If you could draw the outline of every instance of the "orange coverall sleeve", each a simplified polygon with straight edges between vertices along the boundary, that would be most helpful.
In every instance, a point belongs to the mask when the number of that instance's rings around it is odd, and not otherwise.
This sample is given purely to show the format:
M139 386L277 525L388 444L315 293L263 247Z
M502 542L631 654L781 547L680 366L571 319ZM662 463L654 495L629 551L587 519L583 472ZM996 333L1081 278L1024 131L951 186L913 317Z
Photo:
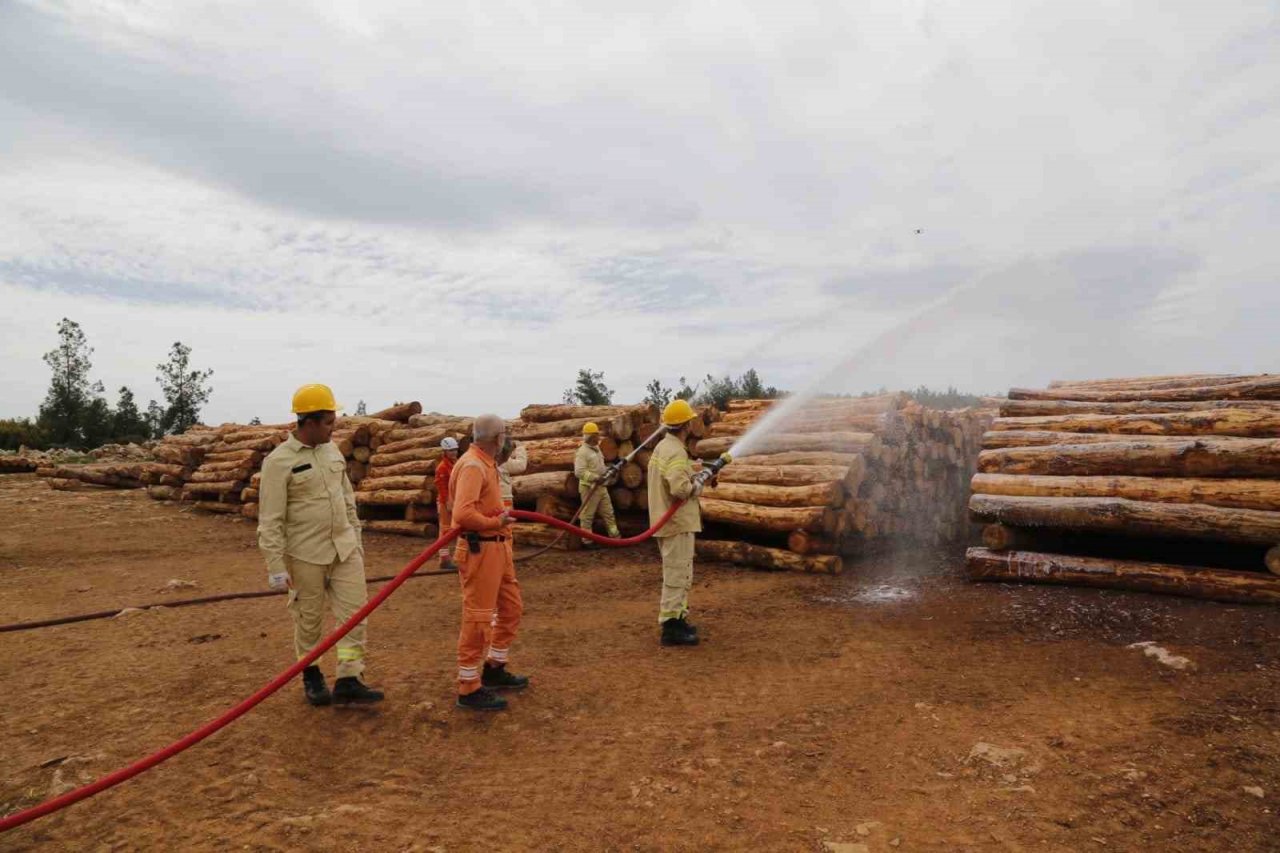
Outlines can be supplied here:
M453 501L452 521L454 525L468 531L478 532L500 530L503 526L499 518L485 515L478 506L484 479L484 472L479 464L467 464L457 471Z

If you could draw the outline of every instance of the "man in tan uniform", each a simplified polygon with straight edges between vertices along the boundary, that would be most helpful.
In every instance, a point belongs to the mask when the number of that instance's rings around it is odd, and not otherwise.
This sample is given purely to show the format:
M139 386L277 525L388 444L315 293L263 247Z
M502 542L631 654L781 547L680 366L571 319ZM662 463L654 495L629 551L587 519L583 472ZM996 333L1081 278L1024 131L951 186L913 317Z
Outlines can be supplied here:
M648 468L648 493L651 524L656 524L678 499L686 501L665 526L656 532L663 563L663 586L659 611L659 621L662 627L661 642L663 646L691 646L699 643L697 629L687 621L689 592L692 584L695 536L702 529L698 499L702 486L694 481L695 469L685 446L686 430L696 414L685 400L676 400L665 408L662 419L667 433L654 449Z
M327 385L306 385L294 394L293 411L297 417L297 430L269 455L262 466L258 534L260 548L266 559L270 588L289 589L288 609L293 619L295 654L300 659L309 653L321 640L326 593L338 625L350 618L367 600L360 526L344 458L330 440L339 407ZM364 666L366 623L362 622L337 643L338 675L332 695L317 664L306 667L303 673L304 694L313 706L379 702L384 694L366 687L360 679Z
M583 503L579 523L582 529L591 530L597 511L606 525L607 535L618 539L619 533L608 488L613 483L600 446L600 431L597 424L590 422L583 426L583 441L575 456L574 473L579 482L580 496ZM584 547L594 547L595 543L583 538Z

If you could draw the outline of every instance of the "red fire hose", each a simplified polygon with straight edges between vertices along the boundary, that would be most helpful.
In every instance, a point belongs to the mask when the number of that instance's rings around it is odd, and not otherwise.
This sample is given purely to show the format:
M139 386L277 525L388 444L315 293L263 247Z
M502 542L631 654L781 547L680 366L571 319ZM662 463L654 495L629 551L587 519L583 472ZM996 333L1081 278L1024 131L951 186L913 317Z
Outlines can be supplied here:
M308 654L283 671L256 692L211 721L160 750L86 785L0 819L0 834L70 806L132 778L193 746L233 722L266 699L309 666L377 608L429 559L460 534L456 529L448 532L412 560L360 609L324 639ZM621 547L638 544L650 538L670 520L683 502L677 502L651 528L636 536L624 539L613 539L580 529L560 520L534 512L514 510L511 514L519 520L539 522L569 531L606 545Z

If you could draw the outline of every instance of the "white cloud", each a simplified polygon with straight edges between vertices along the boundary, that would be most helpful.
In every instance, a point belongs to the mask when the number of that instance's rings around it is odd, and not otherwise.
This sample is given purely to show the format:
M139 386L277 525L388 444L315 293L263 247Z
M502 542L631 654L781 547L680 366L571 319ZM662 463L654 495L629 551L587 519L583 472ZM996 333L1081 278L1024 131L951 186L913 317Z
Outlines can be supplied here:
M1280 211L1280 21L1274 8L1183 3L871 3L854 6L650 4L633 10L602 4L104 3L0 6L0 296L4 306L0 416L33 412L47 380L40 360L62 315L84 322L103 381L149 396L154 363L180 338L216 373L211 419L265 417L301 381L329 379L351 403L419 397L430 409L513 412L528 400L556 398L580 366L601 369L626 397L637 397L647 379L758 367L768 382L793 388L928 300L963 282L981 282L894 346L868 353L833 382L844 390L947 382L985 391L1067 375L1276 368L1267 314L1280 306L1274 224Z

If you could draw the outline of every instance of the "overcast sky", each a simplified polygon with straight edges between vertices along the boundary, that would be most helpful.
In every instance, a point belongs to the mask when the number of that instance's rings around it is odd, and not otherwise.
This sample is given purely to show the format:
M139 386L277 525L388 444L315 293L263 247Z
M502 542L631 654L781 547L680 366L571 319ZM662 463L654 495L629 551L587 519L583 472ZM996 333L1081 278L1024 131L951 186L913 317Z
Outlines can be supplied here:
M323 380L351 407L418 398L429 411L515 413L524 402L556 400L581 366L603 371L623 400L639 399L648 379L758 368L766 382L796 389L837 361L847 362L827 390L952 384L984 393L1071 376L1280 370L1280 6L1275 2L929 2L647 3L195 2L0 2L0 416L33 415L49 382L42 358L63 315L81 322L94 348L95 375L112 390L128 383L143 403L158 394L153 368L176 339L193 346L195 364L216 370L207 421L284 418L294 386ZM860 352L877 335L911 316L910 331Z

